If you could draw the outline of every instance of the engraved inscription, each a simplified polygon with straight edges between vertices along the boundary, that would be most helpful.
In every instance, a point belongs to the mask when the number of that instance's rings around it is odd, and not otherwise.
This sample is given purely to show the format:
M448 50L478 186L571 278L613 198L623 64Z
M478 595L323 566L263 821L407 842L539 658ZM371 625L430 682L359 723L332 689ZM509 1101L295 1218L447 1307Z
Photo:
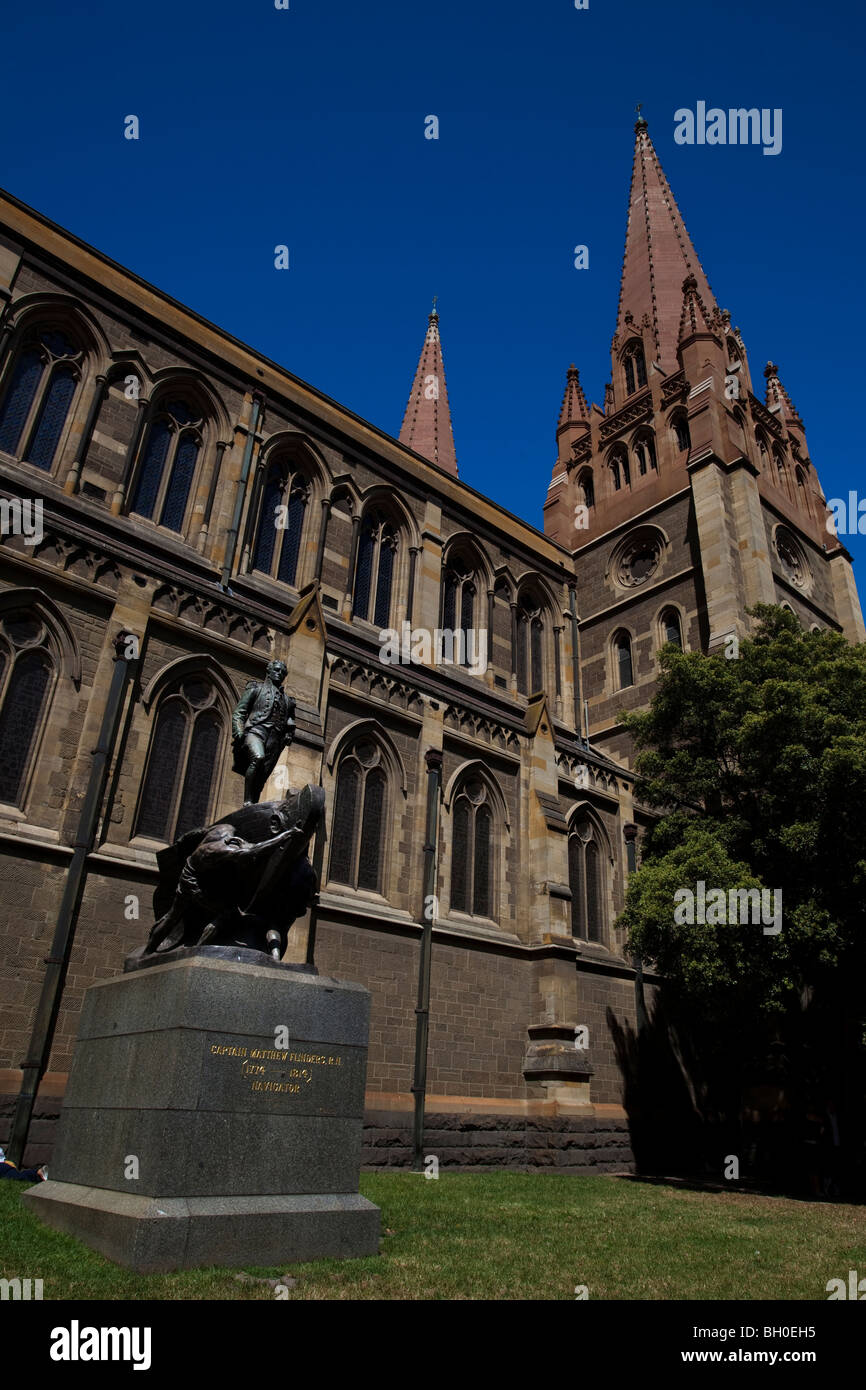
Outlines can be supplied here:
M257 1094L274 1093L297 1094L312 1083L315 1075L314 1068L330 1068L342 1066L343 1057L339 1054L298 1051L284 1051L272 1048L251 1048L228 1043L213 1043L210 1048L211 1056L241 1060L241 1077L249 1083L249 1092ZM278 1072L276 1077L268 1074L268 1063L281 1063L284 1067L291 1063L300 1064Z

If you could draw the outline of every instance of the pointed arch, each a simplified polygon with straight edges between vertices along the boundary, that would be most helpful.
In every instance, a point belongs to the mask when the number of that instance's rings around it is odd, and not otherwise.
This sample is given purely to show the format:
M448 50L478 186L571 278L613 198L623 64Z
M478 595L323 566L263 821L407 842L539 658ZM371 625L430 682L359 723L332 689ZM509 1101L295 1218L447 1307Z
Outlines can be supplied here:
M65 619L51 599L39 590L22 588L5 591L0 597L0 802L23 812L30 801L37 768L40 747L53 710L59 679L68 675L77 689L80 682L80 664L77 645Z
M238 696L221 666L209 655L182 657L168 664L151 680L141 702L149 731L148 748L134 816L133 835L170 844L189 831L212 823L216 814L231 725L231 715Z
M142 704L148 712L165 688L178 682L188 675L205 674L213 681L230 715L240 697L233 682L221 664L209 652L177 658L161 668L150 680L141 697Z
M449 780L444 800L446 813L450 820L450 834L447 838L449 863L447 867L448 911L486 920L497 920L502 896L502 877L505 846L509 835L505 801L497 781L483 763L476 759L460 766Z
M464 554L472 559L473 566L485 591L492 588L494 583L494 572L485 549L470 531L459 531L450 536L445 543L442 554L443 571L451 561L454 554Z
M651 428L643 426L632 436L632 450L636 464L637 476L646 476L654 472L658 472L658 466L655 436Z
M388 730L374 718L361 718L353 721L342 729L336 736L332 742L325 759L326 766L331 773L336 763L344 750L349 744L365 737L372 738L380 742L393 773L395 782L406 797L408 786L405 767L401 756Z
M669 643L675 645L681 650L685 650L684 633L684 615L679 605L675 603L668 603L659 610L656 618L658 641L660 647Z
M80 687L82 675L80 654L77 641L65 614L50 596L42 590L34 587L4 589L0 594L0 619L7 614L30 610L36 612L44 619L49 636L55 645L55 654L60 672L71 680L76 689Z
M595 507L595 491L593 469L589 466L582 468L576 479L578 494L578 501L590 511Z
M607 946L609 913L610 877L613 860L609 837L594 808L584 801L568 814L568 869L571 894L571 916L572 934L576 939Z
M629 339L624 346L620 355L620 363L623 374L626 396L631 396L647 384L646 356L643 341L639 335Z
M510 824L507 803L498 781L485 762L479 759L468 759L459 765L451 775L443 791L443 805L446 810L451 810L455 794L462 780L472 776L479 777L485 781L505 830L510 836Z
M81 405L85 384L89 378L96 353L93 337L80 315L67 307L66 313L55 308L49 313L47 309L24 316L14 339L0 384L0 450L48 473L53 472L65 449L73 421Z
M27 334L34 326L64 328L78 338L92 365L95 370L106 369L111 359L111 348L103 328L89 306L74 297L51 291L40 291L20 297L9 309L9 322L13 327L15 339Z
M518 693L529 697L549 688L550 651L556 614L556 608L548 586L537 572L528 572L520 578L517 589L514 623L514 649L513 666L516 676Z
M307 556L312 532L320 525L320 509L314 503L325 494L327 476L320 454L302 434L291 431L281 431L268 440L261 453L256 472L255 488L249 515L246 567L299 589L310 577Z
M393 834L389 833L395 820L394 790L401 776L405 779L402 762L387 731L373 719L355 721L341 732L331 745L326 765L333 778L333 789L328 880L345 888L376 893L386 898L390 897ZM405 799L406 788L404 780L399 783Z
M627 449L624 443L620 442L612 447L608 453L606 461L606 467L610 481L611 491L615 492L631 488L631 473Z
M221 395L217 391L208 377L196 368L171 366L156 370L153 374L153 398L178 393L191 396L202 406L202 411L214 428L215 438L231 444L234 432L233 424Z
M634 675L633 635L626 627L620 627L612 635L610 641L612 672L613 679L612 684L614 690L623 690L631 687L635 684Z
M377 484L364 491L354 568L351 583L353 617L373 623L381 630L394 626L397 596L405 593L408 587L410 549L420 543L414 518L398 496L390 489Z

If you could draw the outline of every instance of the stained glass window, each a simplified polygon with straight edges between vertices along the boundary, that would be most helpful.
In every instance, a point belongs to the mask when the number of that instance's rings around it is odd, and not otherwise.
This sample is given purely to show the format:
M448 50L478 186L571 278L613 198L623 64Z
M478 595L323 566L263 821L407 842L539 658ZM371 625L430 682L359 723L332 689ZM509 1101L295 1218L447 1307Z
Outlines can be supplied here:
M296 584L305 515L309 496L309 486L303 474L293 471L291 465L277 461L269 467L264 484L253 551L252 568L291 585Z
M573 824L569 834L568 851L569 885L572 894L571 913L572 933L576 938L603 943L605 935L604 922L604 899L602 859L595 827L591 820L584 816Z
M387 810L387 780L378 745L370 739L363 739L349 750L340 761L337 777L331 838L332 844L329 877L335 882L370 891L383 892L384 853Z
M157 520L168 529L178 532L182 531L202 441L201 432L202 420L185 400L172 400L155 405L142 449L129 511L151 520Z
M42 356L37 349L30 349L20 355L14 368L0 411L0 449L11 454L16 453L21 434L42 376L44 367Z
M332 831L332 843L330 875L334 881L351 885L353 877L353 842L357 813L359 788L362 779L360 770L353 760L347 759L341 764L337 781Z
M290 497L278 568L277 578L289 584L295 585L304 518L307 503L305 490L296 485Z
M81 353L61 331L41 330L29 338L14 363L0 405L0 450L15 454L21 449L23 458L46 471L52 467L60 440L78 384ZM25 445L22 444L25 426L33 420Z
M53 674L53 665L48 652L42 647L29 646L22 649L11 642L7 645L3 642L3 664L2 705L0 709L0 801L19 807L23 801L32 755L44 720L47 698ZM9 637L11 624L4 624L4 631ZM43 631L39 623L38 636Z
M358 877L358 887L378 892L381 887L381 860L382 856L385 777L381 768L375 768L367 775L361 829Z
M195 435L187 430L179 439L172 468L161 520L161 524L167 528L178 532L182 530L183 522L199 449L199 442Z
M216 690L207 676L187 676L178 687L169 688L162 700L155 719L136 825L137 834L171 843L190 830L207 825L212 817L217 775L224 738L224 719L217 706Z
M475 916L490 918L493 912L493 820L486 787L479 778L465 784L455 799L452 821L451 869L451 910Z
M381 629L387 628L390 622L392 593L399 538L397 531L381 513L369 512L365 517L361 527L354 582L353 615L373 622Z
M367 618L369 611L369 602L373 570L373 564L376 545L375 533L372 520L368 518L362 525L359 541L356 570L356 578L353 611L353 615Z
M271 573L277 535L277 512L283 492L283 479L278 469L271 469L269 473L264 487L253 555L252 568L267 574Z
M393 531L389 528L385 528L385 532L380 539L379 554L379 570L377 580L374 622L379 628L387 628L389 623L395 551Z

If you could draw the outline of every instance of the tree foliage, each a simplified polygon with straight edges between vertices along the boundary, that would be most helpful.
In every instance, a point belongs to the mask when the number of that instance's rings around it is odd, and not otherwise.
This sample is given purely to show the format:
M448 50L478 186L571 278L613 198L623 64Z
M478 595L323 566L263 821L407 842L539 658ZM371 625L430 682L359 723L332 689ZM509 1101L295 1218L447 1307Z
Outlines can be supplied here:
M810 997L863 1019L866 909L866 839L862 819L866 788L866 650L831 631L806 632L788 610L763 605L752 611L758 622L753 637L741 642L736 660L666 647L660 657L661 677L649 711L624 716L637 745L637 798L659 814L644 838L640 868L630 879L624 915L631 949L657 965L681 998L708 1018L776 1017L799 1010ZM695 888L700 879L712 888L761 887L782 892L782 932L766 935L759 924L676 925L672 895L680 888Z

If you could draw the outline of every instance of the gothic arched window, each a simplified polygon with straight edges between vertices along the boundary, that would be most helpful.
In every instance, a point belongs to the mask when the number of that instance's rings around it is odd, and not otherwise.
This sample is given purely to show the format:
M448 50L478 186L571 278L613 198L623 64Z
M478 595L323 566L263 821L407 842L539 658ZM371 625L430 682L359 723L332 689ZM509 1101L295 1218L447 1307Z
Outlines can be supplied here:
M638 463L639 474L644 477L650 469L657 471L657 458L654 438L650 433L637 439L634 447Z
M217 773L226 725L217 703L216 689L207 676L193 673L184 677L160 702L153 729L135 830L135 834L171 843L190 830L208 825L213 815Z
M683 643L680 616L676 609L668 608L663 611L660 618L661 639L663 643L670 643L683 650Z
M454 634L451 639L443 638L443 650L445 657L458 664L469 666L477 659L477 643L475 633L475 621L477 598L477 577L469 557L459 555L450 560L444 573L442 624L443 632Z
M578 478L579 498L588 509L592 509L595 504L593 475L592 469L588 468L582 471Z
M385 515L377 511L369 511L362 520L355 571L353 615L372 622L383 630L389 627L393 583L398 543L398 531Z
M129 510L176 532L182 531L189 496L202 442L203 419L200 412L181 399L174 399L155 407L145 438Z
M0 625L0 802L21 808L25 799L28 780L41 731L44 725L55 677L55 665L48 648L46 626L39 614L25 611L6 615Z
M489 918L493 915L494 851L493 814L487 789L481 778L475 777L467 780L455 798L453 816L450 906L453 910L476 916Z
M522 595L517 604L515 637L516 647L514 667L517 679L517 689L520 694L531 695L545 689L544 654L544 626L542 605L536 597L530 593Z
M337 774L331 837L330 880L352 887L382 893L387 804L387 778L379 746L371 738L362 738L348 750L341 759Z
M624 360L627 394L630 395L647 384L646 366L643 345L637 344L629 350Z
M620 630L613 638L613 646L617 684L617 689L624 689L634 684L633 673L632 645L630 635L624 630Z
M605 927L603 854L595 824L589 817L582 815L574 821L569 831L568 850L569 885L572 897L571 906L572 935L579 939L603 943L605 938Z
M263 487L251 567L290 585L296 585L304 520L310 493L309 485L304 474L275 462L268 470Z
M27 338L12 366L0 407L0 449L47 471L51 469L80 377L82 353L61 331L43 329Z
M691 446L690 432L687 419L684 415L679 415L672 421L678 449L682 452L690 450Z
M618 492L623 484L629 489L631 486L630 467L627 453L624 446L618 446L611 455L608 462L613 481L614 490Z

